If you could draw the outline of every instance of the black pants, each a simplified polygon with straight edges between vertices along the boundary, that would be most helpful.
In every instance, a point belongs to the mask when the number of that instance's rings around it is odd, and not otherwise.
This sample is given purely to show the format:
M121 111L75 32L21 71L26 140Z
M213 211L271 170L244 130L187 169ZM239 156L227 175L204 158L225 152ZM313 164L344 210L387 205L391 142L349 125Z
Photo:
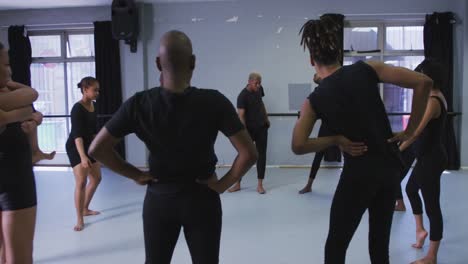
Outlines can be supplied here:
M192 184L187 186L183 186L171 184L154 184L148 188L144 202L143 215L144 235L146 258L146 264L169 264L182 227L192 259L193 264L215 264L219 263L220 239L221 234L222 218L222 212L219 194L203 185L197 184Z
M309 178L315 179L316 176L320 167L322 160L325 158L326 161L336 161L340 162L341 160L341 150L336 146L332 146L320 152L318 152L315 154L311 169L309 176ZM318 137L325 137L334 135L322 122L322 126L321 124L318 134Z
M267 148L268 134L268 127L261 127L259 128L250 128L248 129L250 136L254 142L258 153L257 168L257 175L258 179L265 179L266 159Z
M400 177L400 183L397 188L396 195L396 200L402 200L403 198L402 188L401 187L401 183L408 173L416 158L415 154L415 150L412 144L411 146L404 150L401 154L403 160L404 166L401 172L399 173Z
M440 182L442 173L446 167L447 163L447 156L442 146L440 150L418 158L414 169L410 177L406 186L406 192L410 201L413 212L413 214L419 215L423 213L422 202L419 193L419 189L421 191L426 211L430 224L430 241L441 241L443 234L443 219L440 204Z
M368 210L369 214L369 250L371 263L376 264L389 264L389 245L394 203L395 190L398 180L395 168L396 167L380 162L364 158L355 162L345 162L344 168L333 199L330 216L330 224L328 236L325 248L325 264L344 264L348 246L358 226L365 211Z
M324 152L316 152L314 158L310 172L309 177L310 178L315 179L315 178L317 174L324 156Z

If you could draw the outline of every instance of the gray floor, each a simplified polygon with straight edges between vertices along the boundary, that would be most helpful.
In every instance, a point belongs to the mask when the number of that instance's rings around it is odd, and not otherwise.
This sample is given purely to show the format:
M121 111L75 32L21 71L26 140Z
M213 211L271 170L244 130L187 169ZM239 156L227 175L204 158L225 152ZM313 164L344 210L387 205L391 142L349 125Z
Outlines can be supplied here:
M255 192L255 175L253 171L248 174L243 182L244 189L239 193L222 195L223 207L223 230L220 263L227 264L264 264L322 263L324 242L327 234L329 210L332 197L340 173L339 169L321 169L311 194L300 195L296 193L305 183L308 173L307 169L268 169L266 182L267 194L262 196ZM144 263L144 257L141 212L144 189L104 169L103 181L92 204L92 209L101 210L103 214L85 219L88 224L85 230L79 233L72 231L75 219L73 204L74 181L71 171L64 169L42 168L36 172L39 199L37 229L35 243L35 263L90 263ZM445 223L445 236L440 251L439 264L468 264L468 230L466 226L468 218L468 171L444 174L442 182L442 205ZM416 250L409 247L414 240L414 222L411 212L395 214L392 232L391 251L391 263L407 263L424 255L427 246L422 250ZM369 263L367 249L367 215L365 215L348 251L347 263L358 264ZM182 264L191 263L189 253L182 235L174 252L173 263Z

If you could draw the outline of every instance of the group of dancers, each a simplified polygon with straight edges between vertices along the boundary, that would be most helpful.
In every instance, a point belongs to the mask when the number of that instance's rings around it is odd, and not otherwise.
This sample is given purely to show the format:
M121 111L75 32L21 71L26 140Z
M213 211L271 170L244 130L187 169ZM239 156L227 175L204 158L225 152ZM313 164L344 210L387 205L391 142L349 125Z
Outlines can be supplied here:
M191 86L191 78L196 65L196 60L189 37L181 31L168 31L161 39L156 65L161 73L161 86L137 93L126 101L100 131L96 131L96 114L94 102L99 96L99 81L91 77L84 78L78 85L84 97L74 105L71 113L72 129L65 147L76 179L75 202L77 217L76 232L84 229L83 217L100 213L89 209L90 202L101 180L100 163L118 174L147 186L143 209L145 263L169 264L182 227L194 264L213 264L219 262L222 219L221 192L240 190L240 181L249 169L258 161L258 193L266 193L263 185L267 132L270 125L262 99L261 75L254 73L250 75L248 85L239 96L236 110L230 101L217 90L203 89ZM315 71L319 85L304 102L292 136L291 149L297 155L315 152L320 153L331 146L339 147L344 157L344 166L331 206L329 230L325 248L325 263L337 264L344 263L348 246L366 210L369 214L369 251L371 262L377 264L389 264L389 247L392 219L401 179L407 168L417 159L406 189L416 221L416 248L421 248L428 234L423 224L420 189L430 224L430 245L427 256L412 263L437 264L438 247L442 238L443 225L440 204L440 178L448 160L441 139L447 114L447 105L441 90L443 69L437 61L426 59L414 71L371 61L345 66L340 65L341 49L338 38L339 26L331 19L324 17L317 20L309 20L301 30L301 45L309 51L311 64ZM32 263L33 240L36 216L36 195L31 146L25 131L25 123L35 119L32 105L39 95L34 89L12 81L7 50L0 43L0 87L7 87L0 95L0 239L4 253L1 263ZM394 84L414 91L411 115L407 128L400 132L393 132L378 89L380 82ZM149 151L149 171L142 171L119 156L114 147L126 136L133 133L144 142ZM218 178L215 170L217 162L214 146L219 130L229 139L237 153L231 168ZM322 131L317 138L309 138L318 118L322 121ZM309 192L316 170L312 170L310 182L301 192ZM401 153L411 151L410 158L403 159Z

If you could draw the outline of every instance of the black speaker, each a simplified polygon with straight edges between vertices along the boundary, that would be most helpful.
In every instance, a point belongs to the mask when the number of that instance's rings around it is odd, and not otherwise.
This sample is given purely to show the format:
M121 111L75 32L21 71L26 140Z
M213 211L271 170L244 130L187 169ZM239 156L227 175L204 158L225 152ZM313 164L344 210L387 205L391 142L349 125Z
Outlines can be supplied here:
M136 52L136 44L138 36L138 20L139 22L138 13L138 9L136 4L134 0L113 0L112 5L112 29L113 37L118 40L125 40L126 44L130 44L132 52Z

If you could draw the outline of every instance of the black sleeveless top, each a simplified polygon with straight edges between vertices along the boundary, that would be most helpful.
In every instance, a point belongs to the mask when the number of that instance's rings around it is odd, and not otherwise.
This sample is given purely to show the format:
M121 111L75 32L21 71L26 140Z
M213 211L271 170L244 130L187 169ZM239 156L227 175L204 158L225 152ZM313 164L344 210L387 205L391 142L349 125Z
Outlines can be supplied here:
M421 134L415 142L415 149L417 157L420 157L434 150L443 150L443 145L442 136L445 129L447 116L447 111L444 103L440 97L436 96L431 96L431 98L435 98L439 102L441 111L439 117L434 119L430 120Z

